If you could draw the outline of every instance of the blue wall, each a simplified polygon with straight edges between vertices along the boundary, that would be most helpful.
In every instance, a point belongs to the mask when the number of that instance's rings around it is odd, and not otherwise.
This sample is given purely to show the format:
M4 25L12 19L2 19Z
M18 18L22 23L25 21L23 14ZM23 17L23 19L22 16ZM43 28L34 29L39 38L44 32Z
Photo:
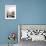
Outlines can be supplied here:
M6 43L7 45L8 41L7 37L9 33L10 32L16 32L16 35L18 31L17 28L17 24L46 24L46 0L0 0L0 44L3 43L3 44ZM16 6L16 18L17 16L16 20L5 20L5 4L15 4ZM16 42L17 44L17 40L16 38Z

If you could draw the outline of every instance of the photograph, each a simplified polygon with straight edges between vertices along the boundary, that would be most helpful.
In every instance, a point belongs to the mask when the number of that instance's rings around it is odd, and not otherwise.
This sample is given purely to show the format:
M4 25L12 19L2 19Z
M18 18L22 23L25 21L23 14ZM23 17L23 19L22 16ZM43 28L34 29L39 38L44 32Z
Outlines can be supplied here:
M16 19L16 5L5 5L5 19Z
M32 43L37 42L37 43L40 42L45 42L46 40L46 25L38 25L34 24L36 25L32 24L19 24L18 27L18 40L20 44L20 46L27 46L25 45L31 46Z

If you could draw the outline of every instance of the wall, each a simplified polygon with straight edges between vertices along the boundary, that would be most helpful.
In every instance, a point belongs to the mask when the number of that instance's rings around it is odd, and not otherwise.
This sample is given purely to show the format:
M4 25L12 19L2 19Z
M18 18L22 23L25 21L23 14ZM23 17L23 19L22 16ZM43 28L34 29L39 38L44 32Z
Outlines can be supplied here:
M9 42L8 41L7 37L10 31L11 33L11 31L14 32L12 31L16 32L16 35L18 31L17 28L17 24L46 24L46 0L0 0L0 44L4 44L5 42L5 44ZM16 4L16 11L17 9L16 14L16 18L17 16L16 20L6 20L4 19L5 13L5 4ZM17 39L16 42L17 44Z

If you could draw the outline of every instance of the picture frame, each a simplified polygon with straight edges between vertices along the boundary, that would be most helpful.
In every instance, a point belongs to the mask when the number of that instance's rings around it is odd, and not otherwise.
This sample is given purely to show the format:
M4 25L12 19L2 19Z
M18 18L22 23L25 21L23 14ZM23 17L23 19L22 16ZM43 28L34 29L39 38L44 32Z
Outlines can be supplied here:
M16 19L16 5L5 5L5 19Z
M38 41L46 41L46 25L44 24L19 24L18 27L18 39L19 43L20 41L25 39L25 40ZM21 31L26 31L28 30L27 35L28 33L28 37L26 38L22 36L24 36L26 36L22 34ZM31 33L32 31L32 35ZM23 32L23 33L24 33L25 32ZM32 37L29 37L30 36ZM37 37L36 38L36 36L37 36ZM22 37L22 40L21 38Z

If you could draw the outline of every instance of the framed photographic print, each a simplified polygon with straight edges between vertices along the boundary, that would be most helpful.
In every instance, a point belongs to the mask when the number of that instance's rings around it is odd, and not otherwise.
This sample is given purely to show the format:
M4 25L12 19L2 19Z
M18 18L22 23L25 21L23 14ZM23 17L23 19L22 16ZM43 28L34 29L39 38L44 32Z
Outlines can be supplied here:
M46 44L46 25L44 24L18 24L18 42L20 46L27 46L36 45L36 44L42 45L44 41ZM33 44L32 45L32 43L33 43ZM35 44L34 45L34 43L35 43ZM40 44L40 43L41 43L42 44Z
M5 5L5 19L16 19L16 5Z
M32 24L19 24L18 27L18 39L19 37L18 41L20 42L21 40L25 40L38 41L46 41L46 25L38 25L34 24L36 25Z

